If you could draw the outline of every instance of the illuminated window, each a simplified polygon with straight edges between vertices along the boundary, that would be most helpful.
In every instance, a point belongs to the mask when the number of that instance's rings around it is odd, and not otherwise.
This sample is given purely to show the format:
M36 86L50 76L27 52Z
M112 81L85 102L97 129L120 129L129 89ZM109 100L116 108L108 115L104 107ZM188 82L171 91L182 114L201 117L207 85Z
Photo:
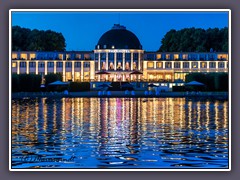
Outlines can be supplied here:
M172 68L172 63L170 62L165 62L165 68Z
M133 62L133 70L136 70L137 68L137 63L135 62Z
M129 70L130 69L129 64L129 62L126 62L125 67L126 70Z
M14 63L13 61L12 66L14 69L17 65L17 63L15 62Z
M110 62L109 67L110 70L113 70L114 69L114 65L113 62Z
M117 69L122 69L122 67L121 62L118 62L117 67Z
M198 68L198 63L196 62L192 62L192 68Z
M72 80L72 73L70 72L66 72L66 81Z
M15 53L12 54L12 59L17 59L17 54Z
M169 60L170 60L170 54L166 54L166 59Z
M174 54L174 60L178 60L179 59L179 55L178 54Z
M23 53L22 53L20 57L21 59L26 60L27 58L27 54Z
M182 57L183 60L187 60L188 59L188 55L187 54L183 54Z
M147 65L148 68L154 68L154 63L152 62L148 62Z
M157 59L161 59L161 54L157 54Z
M207 63L205 62L201 62L201 68L207 68Z
M32 53L30 55L30 59L32 60L36 59L36 54Z
M102 70L106 70L106 63L104 62L102 62Z
M171 79L171 75L167 75L169 74L165 75L165 79L170 80Z
M157 68L163 68L163 62L157 62Z

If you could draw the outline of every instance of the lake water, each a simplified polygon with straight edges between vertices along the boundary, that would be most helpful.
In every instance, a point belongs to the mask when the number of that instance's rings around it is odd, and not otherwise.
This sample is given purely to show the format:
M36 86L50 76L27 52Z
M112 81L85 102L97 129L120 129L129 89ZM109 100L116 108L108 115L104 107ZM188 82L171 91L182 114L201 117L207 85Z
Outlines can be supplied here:
M228 132L228 101L203 99L171 98L60 98L56 99L50 98L37 98L33 99L12 99L12 168L228 168Z

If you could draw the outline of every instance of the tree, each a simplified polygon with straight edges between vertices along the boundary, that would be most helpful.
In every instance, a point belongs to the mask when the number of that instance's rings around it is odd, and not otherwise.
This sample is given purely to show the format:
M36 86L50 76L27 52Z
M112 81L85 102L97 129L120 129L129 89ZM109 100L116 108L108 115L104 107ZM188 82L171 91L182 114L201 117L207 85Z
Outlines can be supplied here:
M182 52L180 51L189 52L209 52L212 47L215 51L228 52L228 28L226 27L221 29L217 28L212 29L210 28L206 30L199 28L185 28L177 31L177 30L172 29L166 33L162 40L161 41L161 45L158 51L165 52Z
M49 85L47 84L51 83L55 81L59 81L57 80L62 81L62 74L60 73L55 73L57 74L51 73L49 74L48 74L44 76L45 80L45 85Z
M65 39L62 34L62 33L55 32L50 30L45 31L36 29L32 30L26 28L22 28L19 26L13 26L12 29L12 50L15 51L38 51L36 50L43 51L64 51L66 47Z

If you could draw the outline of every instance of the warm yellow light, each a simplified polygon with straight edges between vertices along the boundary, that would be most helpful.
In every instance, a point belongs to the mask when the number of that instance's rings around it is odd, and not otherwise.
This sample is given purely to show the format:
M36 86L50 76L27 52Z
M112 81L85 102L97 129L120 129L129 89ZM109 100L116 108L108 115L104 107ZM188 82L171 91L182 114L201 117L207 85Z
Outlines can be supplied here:
M17 67L17 63L15 62L13 62L12 65L13 68Z

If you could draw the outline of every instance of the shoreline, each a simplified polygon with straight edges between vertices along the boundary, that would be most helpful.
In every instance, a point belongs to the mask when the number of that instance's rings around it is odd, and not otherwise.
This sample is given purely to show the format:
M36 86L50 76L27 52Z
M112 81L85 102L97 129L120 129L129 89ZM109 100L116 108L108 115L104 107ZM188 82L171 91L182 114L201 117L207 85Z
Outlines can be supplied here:
M71 92L70 91L68 95L61 93L63 92L24 92L12 93L12 99L34 98L39 97L37 98L42 98L46 97L51 98L72 98L76 97L101 98L142 98L140 97L147 98L161 98L176 97L180 97L205 98L212 98L219 99L228 100L228 92L159 92L161 93L157 94L156 95L154 91L151 95L145 95L145 91L135 91L135 95L129 94L125 94L125 92L123 91L109 91L110 95L105 92L105 94L100 96L98 91L87 91L85 92Z

